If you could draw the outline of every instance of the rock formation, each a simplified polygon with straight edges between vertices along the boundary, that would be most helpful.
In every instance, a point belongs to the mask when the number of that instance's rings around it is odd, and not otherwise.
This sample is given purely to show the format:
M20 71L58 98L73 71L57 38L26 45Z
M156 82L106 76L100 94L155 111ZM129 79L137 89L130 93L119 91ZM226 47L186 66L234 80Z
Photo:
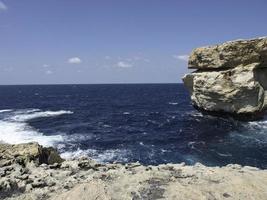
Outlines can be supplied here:
M47 149L35 143L30 144L12 145L4 144L0 144L0 163L3 163L0 167L0 199L7 200L89 200L101 199L106 200L112 199L116 200L145 199L149 200L160 199L175 200L222 199L250 199L259 200L266 199L267 183L267 170L262 170L252 167L243 167L231 164L224 167L209 167L199 164L192 166L187 166L183 163L179 164L164 164L156 166L144 166L139 163L117 164L113 163L107 164L101 164L86 158L82 158L75 160L66 160L61 163L47 164L44 163L40 164L39 159ZM24 162L18 162L18 157L23 158ZM56 154L56 151L50 148L50 150Z
M38 164L48 164L61 163L64 161L59 155L56 150L51 147L46 148L41 146L37 143L29 143L25 144L12 145L8 144L0 144L0 167L2 167L14 162L23 165L27 165L25 164L32 161Z
M220 45L198 48L193 51L189 58L189 69L197 69L197 70L183 77L184 84L190 93L192 102L195 107L203 111L214 113L222 113L244 117L255 118L261 115L267 106L267 37L249 40L238 40L224 43Z

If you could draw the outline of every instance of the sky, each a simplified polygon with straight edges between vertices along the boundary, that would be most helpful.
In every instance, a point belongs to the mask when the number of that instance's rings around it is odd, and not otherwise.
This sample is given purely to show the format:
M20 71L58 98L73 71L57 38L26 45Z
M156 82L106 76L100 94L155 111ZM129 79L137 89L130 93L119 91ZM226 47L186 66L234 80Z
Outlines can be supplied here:
M267 35L267 0L200 0L74 0L0 0L0 84L72 84L111 83L180 83L183 75L189 72L187 65L188 56L194 48L221 43L229 40L253 38Z

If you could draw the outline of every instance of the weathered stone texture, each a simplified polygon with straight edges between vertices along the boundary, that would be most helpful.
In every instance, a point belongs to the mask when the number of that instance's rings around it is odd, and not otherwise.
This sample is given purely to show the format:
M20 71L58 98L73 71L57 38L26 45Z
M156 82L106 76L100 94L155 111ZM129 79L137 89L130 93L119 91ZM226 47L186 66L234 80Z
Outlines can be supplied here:
M189 68L195 68L198 70L190 74L185 75L183 79L185 85L190 92L192 102L195 107L205 111L230 113L235 115L242 114L257 115L265 110L267 106L267 52L267 38L258 38L260 39L233 41L211 47L207 47L199 48L193 51L189 59Z
M193 51L189 58L189 68L196 69L205 69L203 70L212 69L217 69L234 68L239 65L247 66L248 64L257 63L267 66L267 37L255 39L249 40L239 40L227 42L220 45L205 47L198 48Z

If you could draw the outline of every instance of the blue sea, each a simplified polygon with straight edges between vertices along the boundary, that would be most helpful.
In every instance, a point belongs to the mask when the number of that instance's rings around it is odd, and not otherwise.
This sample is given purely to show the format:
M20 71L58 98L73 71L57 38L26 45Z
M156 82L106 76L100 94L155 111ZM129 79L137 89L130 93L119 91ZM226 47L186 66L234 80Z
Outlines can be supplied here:
M182 84L103 84L99 85L45 85L23 86L0 86L0 142L15 144L35 141L45 146L55 146L64 158L75 158L83 156L88 156L100 162L133 162L138 161L143 164L181 163L194 164L198 162L210 166L222 166L232 163L267 168L267 119L254 122L241 122L233 119L204 115L197 111L191 106L189 95Z

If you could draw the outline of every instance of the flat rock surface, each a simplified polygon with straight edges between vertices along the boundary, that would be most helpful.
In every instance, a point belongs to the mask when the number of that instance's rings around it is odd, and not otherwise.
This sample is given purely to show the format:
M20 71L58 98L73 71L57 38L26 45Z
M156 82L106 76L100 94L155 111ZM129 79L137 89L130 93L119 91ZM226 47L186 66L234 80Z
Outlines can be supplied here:
M180 200L195 199L249 199L262 200L267 198L267 170L262 170L252 167L242 167L238 165L228 165L224 167L209 167L199 164L192 166L187 166L183 164L166 164L155 166L144 166L138 163L120 164L102 164L86 158L82 158L77 160L71 160L65 161L60 164L56 163L50 165L46 164L39 164L33 161L30 161L23 165L15 161L10 162L0 168L0 199L13 200L39 200L43 199L58 200L94 200L99 199L104 200L108 199L123 200L132 199L139 200L169 199Z
M258 63L267 66L267 37L258 38L249 40L240 40L232 41L217 45L205 47L196 48L191 54L189 58L189 68L207 70L218 69L233 68L239 65L243 65L243 66L254 63Z

